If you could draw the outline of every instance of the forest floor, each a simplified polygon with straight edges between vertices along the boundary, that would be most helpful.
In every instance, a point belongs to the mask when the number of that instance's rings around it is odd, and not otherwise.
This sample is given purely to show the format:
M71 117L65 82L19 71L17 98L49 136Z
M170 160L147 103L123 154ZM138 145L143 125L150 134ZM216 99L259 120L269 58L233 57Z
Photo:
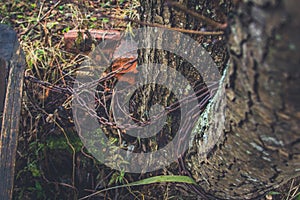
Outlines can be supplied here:
M150 173L138 174L132 174L110 169L92 157L84 147L75 129L71 108L72 95L69 89L73 84L76 71L85 58L87 53L80 50L71 52L66 49L64 38L64 34L72 30L83 30L92 29L115 30L130 32L139 25L133 23L114 19L127 17L131 19L140 20L137 11L139 4L138 0L128 1L121 0L115 1L70 1L36 1L25 0L21 1L8 1L0 3L0 18L1 22L9 25L17 31L20 42L26 57L27 67L25 73L25 83L22 113L21 129L19 137L15 178L14 199L77 199L82 198L98 190L130 182L157 175L178 175L178 167L176 163L165 169ZM193 199L197 197L186 186L178 183L156 183L150 185L120 188L106 191L97 195L95 199ZM271 193L267 198L276 199L300 199L300 188L299 179L295 179ZM221 69L225 66L228 56L217 52L225 49L225 37L221 37L221 46L215 46L211 45L216 41L214 37L207 36L201 41L211 52ZM211 9L209 13L214 14L214 8L206 8L207 12ZM113 18L103 17L105 15Z

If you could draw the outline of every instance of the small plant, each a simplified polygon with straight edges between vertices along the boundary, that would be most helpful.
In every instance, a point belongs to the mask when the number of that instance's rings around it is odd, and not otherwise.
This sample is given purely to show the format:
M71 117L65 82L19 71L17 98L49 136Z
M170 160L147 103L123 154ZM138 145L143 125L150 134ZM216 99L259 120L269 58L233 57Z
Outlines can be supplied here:
M82 200L87 199L100 193L106 191L119 188L127 187L138 186L156 183L171 182L185 183L192 184L197 184L191 177L187 176L169 175L164 175L160 176L156 176L148 178L138 181L122 185L112 187L101 190L96 192L92 194L79 199L80 200Z
M28 190L34 192L36 195L36 199L46 199L46 196L45 191L44 191L42 186L40 182L36 181L35 182L35 186L33 187L29 187Z
M111 186L113 184L123 184L124 182L125 171L123 170L119 171L118 171L113 174L108 184L108 186Z

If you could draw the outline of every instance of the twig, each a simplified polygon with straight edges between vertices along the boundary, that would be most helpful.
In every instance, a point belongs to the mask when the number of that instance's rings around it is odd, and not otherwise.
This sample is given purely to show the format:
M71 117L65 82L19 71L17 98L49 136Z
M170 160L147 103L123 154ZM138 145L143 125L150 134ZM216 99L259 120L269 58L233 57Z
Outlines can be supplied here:
M189 9L182 5L177 2L172 1L168 0L167 0L166 5L175 7L194 17L205 22L215 28L225 30L227 26L227 23L222 24L208 18L200 14Z
M178 31L179 32L192 34L203 35L221 35L225 33L222 31L200 31L184 29L180 28L172 27L167 27L167 26L155 23L151 23L143 22L141 21L128 18L122 18L114 17L103 14L101 14L100 17L113 19L116 20L131 22L142 25L147 26L153 27L164 28L170 30Z
M60 0L50 8L46 13L47 14L45 14L34 24L29 27L24 31L19 34L21 35L25 35L27 34L33 29L43 20L44 20L44 18L50 14L61 2L61 0Z

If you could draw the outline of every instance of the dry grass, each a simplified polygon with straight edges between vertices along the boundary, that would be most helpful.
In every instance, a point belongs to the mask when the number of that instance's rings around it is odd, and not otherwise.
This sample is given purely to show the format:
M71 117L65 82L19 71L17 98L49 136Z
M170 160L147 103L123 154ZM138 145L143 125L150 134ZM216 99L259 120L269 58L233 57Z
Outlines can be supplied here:
M0 4L0 22L10 24L18 33L22 47L26 55L27 67L25 74L27 78L23 103L22 122L22 130L19 141L18 158L14 199L48 199L48 197L69 199L82 196L102 187L106 187L115 180L132 181L127 177L104 167L88 155L79 140L74 137L74 133L71 109L71 93L66 92L72 85L72 80L77 68L84 59L84 55L70 53L65 51L64 46L63 34L69 30L76 29L88 29L92 28L103 29L113 29L131 31L133 24L121 21L116 21L105 18L99 18L99 13L104 13L113 17L138 19L137 10L139 5L137 0L132 1L128 4L122 4L118 0L116 5L109 5L109 1L103 1L99 4L94 1L64 1L57 5L48 1L8 1ZM130 189L125 191L117 191L121 193L128 193L136 199L156 199L159 192L162 199L179 199L175 191L179 191L186 197L190 195L184 187L173 184L166 184L139 188L143 190ZM286 200L300 200L300 179L293 179L289 183L275 191L267 198ZM86 180L88 175L95 177L90 185L83 185L82 179ZM103 198L114 197L114 192L103 194ZM80 187L86 188L91 190L81 190ZM62 160L56 162L55 158ZM61 169L63 165L67 170ZM190 199L196 198L191 195ZM123 198L127 198L126 194Z

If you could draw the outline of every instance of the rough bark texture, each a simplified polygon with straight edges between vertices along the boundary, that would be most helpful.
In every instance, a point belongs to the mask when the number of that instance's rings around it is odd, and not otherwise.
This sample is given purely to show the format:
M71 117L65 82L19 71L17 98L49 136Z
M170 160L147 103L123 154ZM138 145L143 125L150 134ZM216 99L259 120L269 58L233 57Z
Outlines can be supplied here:
M245 199L258 198L273 188L300 174L300 128L300 96L298 92L300 88L299 54L300 42L298 38L300 28L298 7L300 3L296 0L279 1L271 0L264 0L260 1L241 1L237 6L230 24L229 42L228 47L231 55L230 64L224 74L223 84L226 89L226 95L218 95L212 102L211 108L223 106L226 99L226 110L225 127L220 123L220 116L210 112L205 113L208 118L206 126L199 129L193 146L186 156L185 163L191 173L206 194L222 199ZM152 22L154 18L162 17L162 23L173 19L164 17L161 6L163 2L150 0L142 1L142 20ZM215 135L221 129L222 133L214 149L207 154L203 154L204 145L211 145L203 139L203 135ZM153 54L147 59L155 60ZM197 4L190 0L189 5ZM176 22L172 25L181 24Z
M300 123L299 102L299 61L298 50L300 46L298 37L299 29L298 14L294 8L299 6L299 2L295 1L274 2L270 1L258 1L260 2L241 3L233 20L231 27L229 46L231 53L231 62L224 82L226 89L227 106L226 115L226 129L224 133L224 138L206 158L199 156L194 151L188 156L187 163L194 176L200 185L207 193L212 194L217 198L236 199L242 198L247 199L258 197L273 188L295 176L299 175L300 152L299 127ZM212 112L211 119L212 125L219 122ZM202 146L195 146L196 151ZM214 134L212 131L207 134Z
M183 59L182 54L178 55L174 52L179 48L191 57L199 50L193 46L192 42L176 34L173 35L158 31L144 29L144 35L148 37L139 44L150 48L140 48L140 64L145 65L140 68L141 75L151 81L158 83L166 83L165 86L160 85L152 87L143 88L142 94L144 98L136 101L140 103L141 110L147 110L150 102L155 102L166 107L173 101L173 108L175 104L182 100L182 104L187 104L194 105L190 102L185 102L181 99L174 100L174 93L165 90L164 86L168 89L170 81L173 88L179 88L179 91L189 91L187 83L194 89L192 97L194 102L203 100L206 104L209 94L206 85L202 85L203 79L208 78L205 74L201 74L193 68L189 61ZM182 150L186 147L189 138L185 132L191 132L193 122L198 119L192 118L197 111L191 111L185 112L182 108L179 112L176 108L175 112L170 112L169 118L172 122L167 122L162 131L156 134L156 148L151 148L151 151L161 149L167 144L175 140L176 146L169 159L177 158L182 156ZM181 20L187 20L185 14L167 6L166 1L141 1L142 7L141 20L150 23L155 23L162 24L168 27L174 26L182 28L186 28L186 24L181 22ZM154 62L160 65L168 66L165 70L161 68L157 73L157 66L153 68L151 67ZM178 142L173 136L179 132L184 136ZM176 73L182 75L187 79L177 80ZM218 70L212 71L211 76L219 76ZM199 55L197 63L202 63L204 62ZM171 50L166 50L166 46L170 47ZM203 108L199 105L199 110ZM160 47L165 50L159 49ZM175 97L181 96L181 94ZM158 163L153 164L158 165Z

